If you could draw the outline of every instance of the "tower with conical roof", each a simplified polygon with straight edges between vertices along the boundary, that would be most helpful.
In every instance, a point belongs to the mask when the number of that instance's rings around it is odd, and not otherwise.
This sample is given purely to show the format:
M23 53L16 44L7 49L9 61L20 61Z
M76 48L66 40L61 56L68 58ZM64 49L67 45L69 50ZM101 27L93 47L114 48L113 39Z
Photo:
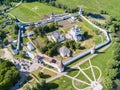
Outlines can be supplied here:
M63 72L64 70L64 65L61 59L60 62L59 60L57 64L58 66L58 70L59 72Z
M82 8L80 8L78 14L81 15L82 13Z
M53 12L50 16L50 20L55 20L55 16Z
M95 52L95 44L91 50L91 54L94 54Z

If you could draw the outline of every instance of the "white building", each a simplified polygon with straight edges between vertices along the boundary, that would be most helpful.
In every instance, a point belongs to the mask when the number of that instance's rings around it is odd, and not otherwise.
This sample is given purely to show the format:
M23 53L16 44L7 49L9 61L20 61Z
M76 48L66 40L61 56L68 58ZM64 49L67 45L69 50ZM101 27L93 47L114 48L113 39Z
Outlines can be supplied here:
M78 14L81 15L83 10L81 9L83 8L80 8Z
M32 30L31 32L28 33L27 36L31 36L35 34Z
M50 20L55 20L55 16L53 12L50 16Z
M65 38L62 34L61 35L59 31L55 31L53 32L48 34L47 36L50 41L59 42L61 42L65 40Z
M62 60L58 61L58 62L57 66L58 64L58 68L57 68L59 72L63 72L64 70L64 66Z
M65 56L70 57L71 55L71 51L65 46L64 46L60 48L59 51L59 52L62 57L67 57Z
M68 32L66 35L66 39L75 40L77 42L81 41L82 39L82 34L80 28L77 27L79 26L76 26L74 27L69 31Z
M34 50L35 48L31 43L27 43L27 47L29 50L30 51Z
M34 53L30 52L26 52L26 56L32 59L34 59L35 56Z
M95 44L91 50L91 54L94 54L95 52Z

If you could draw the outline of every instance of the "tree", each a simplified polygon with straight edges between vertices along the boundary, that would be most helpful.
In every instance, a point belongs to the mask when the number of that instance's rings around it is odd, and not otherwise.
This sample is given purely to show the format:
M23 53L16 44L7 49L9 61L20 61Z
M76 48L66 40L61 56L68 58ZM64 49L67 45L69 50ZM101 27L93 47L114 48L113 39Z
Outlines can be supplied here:
M49 27L47 25L43 27L43 31L47 33L50 32Z
M113 82L109 77L105 77L103 82L104 82L105 89L106 88L108 89L106 90L110 90L112 88Z
M6 46L8 43L9 43L7 39L5 38L3 41Z
M6 39L6 35L4 31L0 31L0 40L4 40L5 37Z
M38 30L40 29L36 27L34 28L33 29L33 30L37 36L39 33L41 34L42 33Z
M47 90L47 84L45 80L43 78L40 82L41 88L43 90Z
M112 80L116 78L118 69L107 69L106 71L106 75L111 79L112 79Z
M110 60L107 64L107 68L110 69L117 68L119 66L119 62L114 60Z
M15 85L16 82L20 79L20 75L19 72L12 62L9 61L4 59L0 59L1 63L0 64L0 87L3 89L0 89L1 90L9 90L10 87L14 85Z
M44 78L44 73L43 72L39 72L38 75L40 78Z
M19 26L16 24L14 24L14 34L17 35L18 34Z
M33 90L48 90L48 87L46 81L43 79L42 79L37 83L36 83L32 89Z

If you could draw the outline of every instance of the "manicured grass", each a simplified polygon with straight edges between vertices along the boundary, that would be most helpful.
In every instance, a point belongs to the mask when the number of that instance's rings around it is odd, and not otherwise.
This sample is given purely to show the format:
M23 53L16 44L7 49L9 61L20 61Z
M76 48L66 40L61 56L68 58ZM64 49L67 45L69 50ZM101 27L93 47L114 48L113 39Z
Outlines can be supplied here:
M51 90L75 90L75 88L70 84L72 84L72 80L69 78L64 76L62 77L61 77L50 82L51 83L57 84L55 85L57 86L59 86Z
M43 79L39 77L39 72L43 72L44 76L43 80L44 79L47 79L56 75L57 74L46 69L44 69L41 67L38 68L38 69L30 73L37 79L39 80Z
M85 37L83 37L87 40L86 41L85 48L88 49L94 46L95 43L96 45L101 43L102 41L100 35L104 36L102 33L99 35L98 36L95 32L96 29L93 27L87 22L83 19L81 17L82 21L82 22L79 23L80 27L82 31L82 33L87 33L89 34ZM86 38L87 38L88 39L86 39Z
M110 1L106 0L57 0L57 2L62 4L65 5L66 5L70 8L78 7L82 6L83 8L84 9L89 11L90 12L101 12L99 11L104 10L111 14L112 16L116 16L119 17L120 15L119 11L120 13L120 8L119 10L120 6L119 0L108 0Z
M15 16L19 19L23 21L29 22L30 21L38 21L45 15L51 14L52 12L57 13L61 13L65 12L61 9L60 9L50 6L37 2L33 2L29 3L24 3L15 9L9 12L11 13L11 14Z
M38 69L30 73L38 80L42 80L41 79L38 75L38 73L41 72L39 71L43 69L40 67Z
M90 81L84 76L82 72L80 72L78 76L76 78L86 82L90 84ZM94 78L91 71L91 68L90 68L86 70L82 70L86 73L86 76L87 74L89 78L93 81L94 81ZM79 70L77 69L73 69L72 71L68 73L68 75L74 77L76 74L77 76L77 74ZM93 71L95 72L95 76L97 80L100 75L100 72L98 71L99 70L93 67ZM89 66L89 62L87 62L79 67L81 67L81 69L83 69L90 67ZM85 88L89 86L82 83L80 85L76 85L80 88ZM76 82L76 81L75 80L75 82Z

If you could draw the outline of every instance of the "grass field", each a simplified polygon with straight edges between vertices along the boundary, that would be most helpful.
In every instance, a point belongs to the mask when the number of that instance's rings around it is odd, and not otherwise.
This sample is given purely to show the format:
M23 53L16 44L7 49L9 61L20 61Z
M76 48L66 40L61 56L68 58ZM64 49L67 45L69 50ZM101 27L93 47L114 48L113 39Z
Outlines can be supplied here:
M31 21L38 21L45 15L51 14L52 12L57 13L61 13L65 12L61 9L60 9L50 6L37 2L33 2L31 3L24 3L11 11L10 10L10 14L14 15L15 16L21 20L26 22Z
M86 10L94 12L101 12L99 11L104 10L111 14L111 15L119 17L120 15L119 11L120 13L120 8L119 10L120 6L119 0L57 0L57 2L61 4L66 5L70 8L78 7L81 6Z
M70 84L72 84L72 80L69 78L65 76L64 76L62 77L61 77L50 82L51 83L56 84L57 87L51 90L75 90L73 86Z

